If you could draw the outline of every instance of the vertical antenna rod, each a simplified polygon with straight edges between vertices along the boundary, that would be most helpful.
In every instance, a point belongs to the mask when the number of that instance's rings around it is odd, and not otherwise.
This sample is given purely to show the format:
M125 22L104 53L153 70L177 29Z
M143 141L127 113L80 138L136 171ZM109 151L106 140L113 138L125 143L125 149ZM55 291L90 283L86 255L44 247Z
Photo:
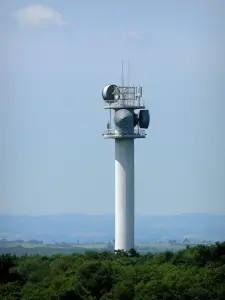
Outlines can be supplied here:
M130 60L128 60L128 86L130 86Z
M122 61L122 68L121 81L121 85L124 86L124 78L123 65L123 59Z

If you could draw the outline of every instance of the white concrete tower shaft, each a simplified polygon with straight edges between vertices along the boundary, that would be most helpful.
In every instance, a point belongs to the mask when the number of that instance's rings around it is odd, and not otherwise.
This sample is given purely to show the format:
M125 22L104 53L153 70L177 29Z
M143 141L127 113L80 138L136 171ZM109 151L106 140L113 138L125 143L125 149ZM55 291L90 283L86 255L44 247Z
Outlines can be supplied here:
M123 139L115 139L115 250L120 250L122 249L126 251L134 247L134 139L128 138L130 139L125 138Z

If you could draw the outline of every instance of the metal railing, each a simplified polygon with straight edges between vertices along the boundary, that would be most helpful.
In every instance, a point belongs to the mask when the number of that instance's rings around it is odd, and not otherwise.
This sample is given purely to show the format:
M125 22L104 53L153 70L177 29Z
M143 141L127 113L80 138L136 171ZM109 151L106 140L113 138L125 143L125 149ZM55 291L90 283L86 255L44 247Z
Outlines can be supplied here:
M146 135L145 130L143 129L134 129L134 131L133 132L129 132L121 129L120 130L110 129L106 129L103 134L105 136L128 136L145 137Z
M116 102L108 103L104 102L104 107L110 108L114 109L112 108L130 107L144 107L145 105L145 104L144 100L137 99L133 99L131 100L119 100Z

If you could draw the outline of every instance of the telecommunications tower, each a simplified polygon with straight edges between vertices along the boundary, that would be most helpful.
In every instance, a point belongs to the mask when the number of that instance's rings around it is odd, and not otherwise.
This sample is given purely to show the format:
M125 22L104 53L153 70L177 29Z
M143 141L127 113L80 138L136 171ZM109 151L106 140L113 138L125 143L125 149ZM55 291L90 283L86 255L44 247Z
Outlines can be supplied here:
M145 109L145 104L142 98L142 87L129 86L131 84L124 85L123 72L123 62L122 64L122 76L121 85L117 85L111 84L104 87L102 92L102 96L105 102L104 105L104 109L109 109L110 113L110 119L107 124L107 128L104 132L103 135L105 139L115 139L115 250L122 250L127 251L134 247L134 139L146 138L146 134L145 129L149 128L150 118L149 110ZM114 110L114 125L111 121L111 111Z

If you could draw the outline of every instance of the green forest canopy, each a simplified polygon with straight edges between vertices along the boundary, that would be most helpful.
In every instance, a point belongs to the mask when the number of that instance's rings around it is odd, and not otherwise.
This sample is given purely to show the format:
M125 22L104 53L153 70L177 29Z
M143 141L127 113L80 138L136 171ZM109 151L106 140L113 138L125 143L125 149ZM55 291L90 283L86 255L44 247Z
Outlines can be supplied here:
M88 251L82 254L76 253L69 255L56 254L51 256L29 255L19 257L8 254L0 255L0 299L29 299L33 300L66 299L89 300L107 300L112 299L117 300L155 300L159 299L170 300L183 299L190 300L206 299L220 300L225 299L225 243L217 243L211 246L203 245L188 247L175 253L168 251L162 253L141 255L132 249L127 253L121 251L117 253Z

